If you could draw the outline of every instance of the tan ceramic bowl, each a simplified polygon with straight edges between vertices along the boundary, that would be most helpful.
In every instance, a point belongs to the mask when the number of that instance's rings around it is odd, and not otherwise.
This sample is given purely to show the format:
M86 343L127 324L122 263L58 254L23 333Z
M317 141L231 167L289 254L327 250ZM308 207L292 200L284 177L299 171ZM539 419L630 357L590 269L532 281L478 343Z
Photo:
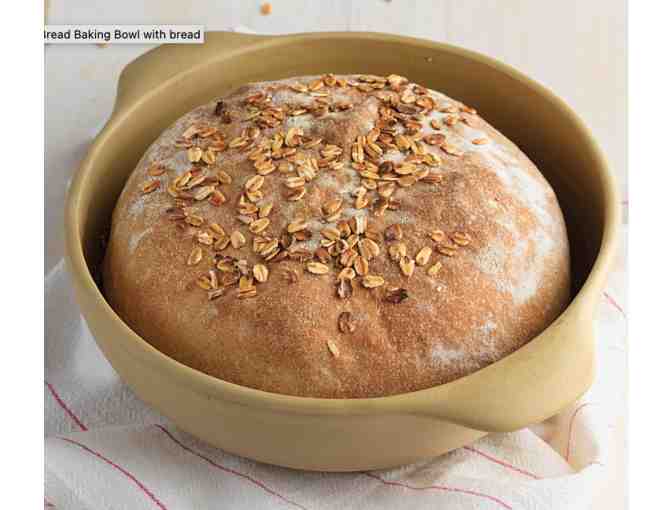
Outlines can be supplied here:
M512 68L478 54L448 45L389 35L365 33L324 33L274 37L208 32L205 45L161 46L130 63L121 75L114 112L78 170L67 201L67 259L82 312L100 348L121 377L139 397L192 434L227 451L268 463L310 470L348 471L396 466L443 453L473 441L491 431L511 431L544 420L578 399L590 386L594 373L594 340L592 318L613 255L620 213L615 183L596 144L578 117L558 97ZM100 239L105 234L117 198L128 176L145 150L168 125L190 109L245 82L328 72L343 73L400 74L476 107L485 118L515 142L532 158L557 192L566 220L570 238L575 292L571 304L549 328L518 351L476 373L447 384L412 393L373 399L314 399L273 394L224 382L181 364L162 354L132 331L107 303L94 278L102 256Z

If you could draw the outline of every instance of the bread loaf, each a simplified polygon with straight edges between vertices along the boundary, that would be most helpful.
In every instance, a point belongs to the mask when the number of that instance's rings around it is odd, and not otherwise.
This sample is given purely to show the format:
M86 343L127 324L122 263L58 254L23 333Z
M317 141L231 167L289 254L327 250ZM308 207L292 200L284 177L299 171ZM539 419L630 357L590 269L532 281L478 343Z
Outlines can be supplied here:
M131 174L115 208L104 268L105 296L122 319L144 339L179 362L232 383L283 394L333 398L375 397L414 391L455 380L499 360L536 336L562 312L570 297L570 256L565 224L555 194L534 164L512 143L466 105L399 76L326 75L250 84L189 112L167 129L150 147Z

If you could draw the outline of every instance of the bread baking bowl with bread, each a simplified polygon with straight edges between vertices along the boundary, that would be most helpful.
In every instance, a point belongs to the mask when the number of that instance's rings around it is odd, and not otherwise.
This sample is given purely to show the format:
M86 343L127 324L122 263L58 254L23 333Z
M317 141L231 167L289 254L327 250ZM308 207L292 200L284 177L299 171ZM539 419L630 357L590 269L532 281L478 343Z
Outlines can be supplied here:
M68 259L82 311L105 356L136 393L186 430L226 450L266 462L306 469L352 470L399 465L457 448L491 431L512 430L545 419L577 399L589 386L593 375L592 312L613 253L618 207L613 183L598 149L576 116L549 92L506 66L467 51L435 43L378 34L312 34L272 37L211 33L200 47L160 47L130 64L121 76L115 111L78 172L67 203Z

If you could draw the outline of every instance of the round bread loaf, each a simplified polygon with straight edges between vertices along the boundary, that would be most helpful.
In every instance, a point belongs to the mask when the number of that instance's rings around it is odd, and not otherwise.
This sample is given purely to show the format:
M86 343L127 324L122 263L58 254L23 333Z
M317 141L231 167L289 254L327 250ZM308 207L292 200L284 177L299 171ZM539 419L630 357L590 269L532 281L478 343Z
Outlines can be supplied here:
M226 381L271 392L311 397L350 398L384 396L427 388L465 376L515 351L547 327L563 311L570 297L570 259L565 224L554 192L533 163L513 144L466 105L400 77L325 75L246 85L181 117L151 145L127 181L114 212L104 268L105 295L127 324L160 351L189 366Z

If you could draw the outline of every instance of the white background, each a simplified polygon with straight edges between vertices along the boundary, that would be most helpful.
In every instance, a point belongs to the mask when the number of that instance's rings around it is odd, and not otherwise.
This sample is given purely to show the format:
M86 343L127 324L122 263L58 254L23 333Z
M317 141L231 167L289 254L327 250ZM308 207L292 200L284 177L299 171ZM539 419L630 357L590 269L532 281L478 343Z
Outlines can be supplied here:
M50 0L47 18L49 24L95 24L203 24L209 29L224 29L241 25L260 33L279 33L332 30L361 30L390 32L447 42L479 51L508 63L548 86L571 104L592 129L620 180L623 197L627 198L626 165L626 21L625 2L620 0L461 0L439 1L369 0L323 1L273 0L271 14L263 17L259 12L260 1L208 1L192 2L169 0L92 2L88 0ZM46 46L45 91L45 272L57 262L62 252L62 204L68 180L87 148L88 142L110 113L118 75L125 64L150 47L141 45L79 46ZM610 490L599 496L596 508L619 510L625 507L624 460L612 460ZM625 443L622 425L618 432L619 442Z

